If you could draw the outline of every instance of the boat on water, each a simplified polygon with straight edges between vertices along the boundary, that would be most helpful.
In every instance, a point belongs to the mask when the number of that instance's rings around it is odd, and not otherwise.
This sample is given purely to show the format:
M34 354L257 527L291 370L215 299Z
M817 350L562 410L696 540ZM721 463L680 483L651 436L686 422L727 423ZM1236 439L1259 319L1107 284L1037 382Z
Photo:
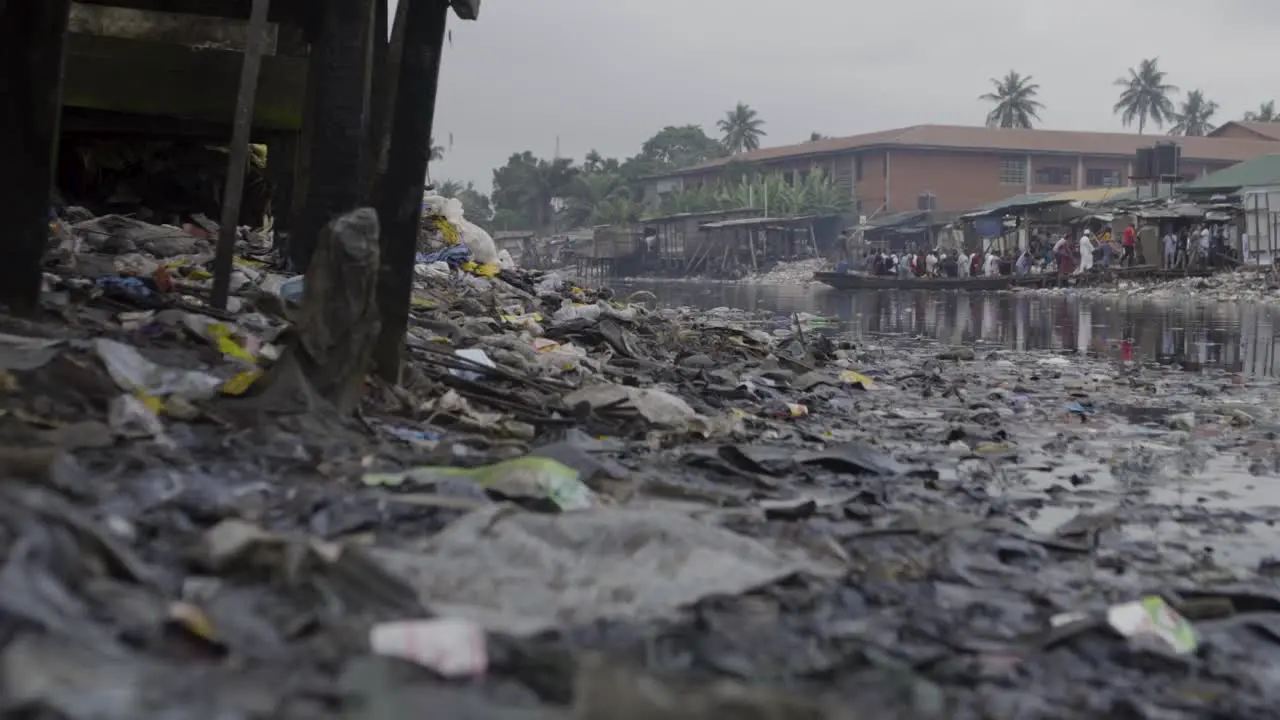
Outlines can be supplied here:
M1213 273L1208 270L1165 270L1153 265L1146 265L1095 271L1080 275L1035 274L1029 275L985 276L950 278L881 276L859 273L819 272L814 274L812 280L839 290L944 290L989 291L1004 290L1016 287L1079 287L1110 283L1120 279L1141 280L1165 280L1189 277L1207 277Z
M1011 276L985 276L956 278L934 277L913 277L881 276L858 273L818 272L813 275L813 281L819 282L839 290L950 290L991 291L1013 288L1015 278Z

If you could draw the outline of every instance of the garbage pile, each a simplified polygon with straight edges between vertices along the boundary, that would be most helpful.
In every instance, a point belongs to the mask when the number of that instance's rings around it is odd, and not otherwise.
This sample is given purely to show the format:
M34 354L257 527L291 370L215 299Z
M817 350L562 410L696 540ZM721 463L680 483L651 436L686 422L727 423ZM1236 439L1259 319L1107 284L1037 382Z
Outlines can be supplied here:
M1187 301L1199 303L1241 302L1246 303L1280 303L1280 280L1272 273L1254 268L1246 268L1233 272L1225 272L1206 277L1189 277L1156 282L1121 280L1111 286L1097 286L1073 288L1072 292L1087 297L1124 299L1131 298L1154 301ZM1055 294L1062 292L1056 288L1018 288L1014 292L1038 294Z
M208 244L193 229L145 227L118 217L72 222L71 242L48 279L43 323L0 319L2 534L0 684L7 710L38 718L188 718L712 718L1263 717L1277 701L1269 660L1280 655L1280 562L1269 555L1280 513L1262 491L1280 468L1277 383L1214 372L1174 373L1153 364L921 344L854 342L801 316L662 308L647 293L624 298L574 285L571 278L510 268L422 272L414 297L402 382L367 379L352 416L260 398L255 387L287 358L297 310L289 280L242 256L235 311L220 314L201 302ZM477 268L497 262L470 246Z

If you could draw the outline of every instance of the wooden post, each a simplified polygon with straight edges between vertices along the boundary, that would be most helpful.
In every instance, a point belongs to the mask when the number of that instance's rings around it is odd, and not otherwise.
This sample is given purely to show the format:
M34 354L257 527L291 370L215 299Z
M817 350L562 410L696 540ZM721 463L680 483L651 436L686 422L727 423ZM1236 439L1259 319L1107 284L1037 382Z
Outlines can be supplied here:
M370 29L370 81L369 122L367 128L363 175L365 197L376 198L376 183L383 140L386 134L387 118L389 114L390 80L388 76L389 64L389 9L387 0L376 0L374 4L374 17Z
M267 16L270 0L253 0L242 66L239 91L235 110L220 222L217 250L213 266L213 283L211 303L215 309L225 310L227 306L237 231L243 197L244 179L248 157L256 95L266 31Z
M404 13L403 52L400 56L386 174L381 181L377 206L382 225L381 246L381 269L378 292L382 326L374 353L375 369L380 376L390 382L399 382L403 346L412 294L414 258L416 252L425 180L429 159L439 72L449 5L448 0L412 0Z
M0 244L0 302L17 315L33 315L38 312L42 279L42 262L49 234L49 199L53 183L59 130L63 50L70 0L0 0L0 113L0 216L5 226L4 240Z
M335 217L361 205L361 155L365 146L366 62L370 0L316 0L320 17L317 36L312 40L307 79L315 90L315 105L308 110L313 114L308 146L302 150L310 156L305 199L290 243L290 258L296 271L306 273L321 230Z
M277 239L287 236L292 228L294 191L297 175L296 171L299 137L297 133L282 133L274 135L268 140L267 173L271 186L271 211Z

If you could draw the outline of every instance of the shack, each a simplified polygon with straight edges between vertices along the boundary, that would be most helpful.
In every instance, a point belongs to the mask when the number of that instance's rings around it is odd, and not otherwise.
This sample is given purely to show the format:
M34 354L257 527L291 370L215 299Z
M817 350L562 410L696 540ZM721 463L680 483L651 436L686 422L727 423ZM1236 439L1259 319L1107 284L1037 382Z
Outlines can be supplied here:
M835 252L840 220L838 215L806 215L780 218L761 217L703 223L699 228L707 233L707 240L700 252L689 256L685 272L732 277L739 277L764 271L778 262L822 257L826 253Z
M638 223L646 254L642 262L641 273L680 277L688 271L690 257L701 253L708 239L708 234L701 226L706 223L760 217L764 211L753 209L744 209L689 212L644 219Z

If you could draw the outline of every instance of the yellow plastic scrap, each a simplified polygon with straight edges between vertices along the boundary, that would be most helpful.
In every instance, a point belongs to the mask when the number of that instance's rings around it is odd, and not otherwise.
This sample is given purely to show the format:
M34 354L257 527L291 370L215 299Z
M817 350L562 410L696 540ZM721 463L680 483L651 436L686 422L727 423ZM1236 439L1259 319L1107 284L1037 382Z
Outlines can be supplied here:
M416 307L425 308L433 308L437 307L438 303L429 299L416 296L411 297L411 304Z
M218 349L223 355L236 358L256 365L257 359L233 339L231 331L227 325L220 323L208 325L207 333L214 339Z
M476 275L481 277L490 278L495 277L501 270L500 266L495 263L477 265L472 272Z
M872 379L864 375L851 370L845 370L840 375L840 380L845 383L852 384L860 387L864 390L871 390L873 383Z
M162 413L164 409L164 401L160 398L151 395L141 390L137 390L134 395L154 414L158 415Z
M219 389L222 394L232 396L238 396L242 395L263 375L263 371L259 368L255 368L239 373L225 381Z
M457 228L442 216L438 216L433 219L433 224L440 232L445 243L450 246L457 245L460 241L460 236Z
M211 643L220 644L219 636L213 622L203 610L193 604L181 601L170 604L168 616L170 620L196 637Z
M255 268L260 268L267 267L267 264L263 262L240 257L235 257L233 260L234 264L241 266Z

